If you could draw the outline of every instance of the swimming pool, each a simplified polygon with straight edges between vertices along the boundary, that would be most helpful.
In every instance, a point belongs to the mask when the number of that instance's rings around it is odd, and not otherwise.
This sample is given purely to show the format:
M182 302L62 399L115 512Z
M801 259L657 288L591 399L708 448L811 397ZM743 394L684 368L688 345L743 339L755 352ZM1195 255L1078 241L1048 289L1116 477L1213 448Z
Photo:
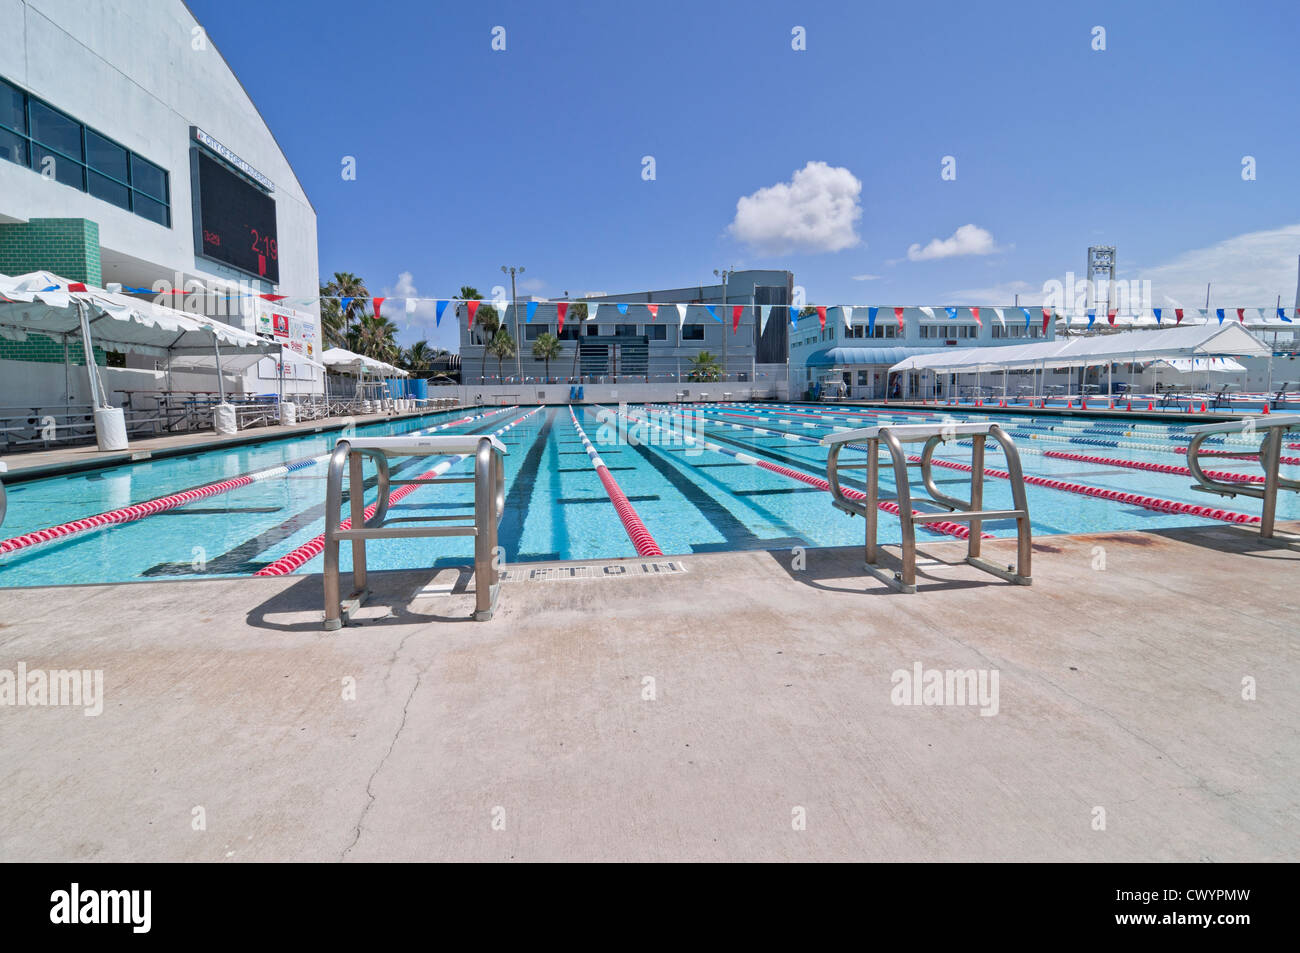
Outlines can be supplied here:
M1049 415L889 411L883 408L766 404L692 406L575 407L576 417L599 457L663 554L862 544L863 524L832 508L827 492L782 470L824 478L826 451L816 441L837 428L952 419L997 421L1013 436L1023 456L1034 535L1168 528L1221 522L1180 511L1190 505L1258 517L1261 501L1245 497L1223 499L1193 491L1180 450L1189 442L1181 424ZM8 514L0 536L5 541L171 495L170 505L138 517L27 545L0 557L0 587L251 576L272 570L324 532L325 459L339 433L327 432L10 485ZM637 552L566 406L463 410L357 429L374 437L442 427L444 433L497 433L506 447L506 507L499 535L508 562L637 556ZM370 569L466 564L472 557L472 539L374 540L368 547ZM472 485L420 486L392 509L392 516L472 514ZM1258 474L1258 463L1230 455L1258 450L1259 439L1235 434L1206 443L1222 455L1214 460L1218 471ZM393 462L394 477L410 478L438 464L440 459L402 458ZM986 482L986 507L1010 506L1009 484L993 477ZM939 467L935 481L961 497L970 474ZM1278 519L1300 519L1300 498L1284 493L1278 499ZM969 447L949 443L936 452L936 461L969 461ZM886 515L879 521L882 542L898 541L898 523ZM984 531L1001 537L1015 534L1010 521L985 523ZM1171 504L1157 507L1112 498L1129 493ZM1295 451L1285 451L1284 476L1300 473ZM291 571L320 572L318 554ZM467 475L472 460L454 465L451 475ZM882 474L882 493L893 492L888 471ZM1002 460L991 451L985 466L998 469ZM367 502L374 499L373 479L367 480ZM929 531L922 539L952 539Z

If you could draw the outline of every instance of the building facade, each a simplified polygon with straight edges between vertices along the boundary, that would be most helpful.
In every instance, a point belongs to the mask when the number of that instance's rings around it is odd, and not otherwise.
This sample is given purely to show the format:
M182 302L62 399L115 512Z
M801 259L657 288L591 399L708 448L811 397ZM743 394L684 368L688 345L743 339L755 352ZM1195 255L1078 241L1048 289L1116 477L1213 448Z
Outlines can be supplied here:
M464 304L458 310L463 383L539 382L548 377L553 381L674 383L700 379L699 358L705 351L716 359L717 379L739 382L785 384L789 344L788 323L775 309L760 334L759 306L789 305L794 293L793 273L786 271L754 270L733 272L725 283L577 298L571 299L560 339L560 357L551 361L548 375L545 361L533 357L532 346L543 333L557 334L559 322L556 301L521 296L517 303L501 302L502 324L518 342L518 357L499 360L485 352L488 338L483 322L469 328ZM731 306L746 306L734 331ZM684 323L680 322L676 304L690 305ZM703 305L713 305L720 320L715 320ZM661 305L654 315L645 304ZM535 304L531 321L528 317L529 304ZM583 320L583 305L589 317Z
M316 215L286 156L242 85L186 5L178 0L0 0L5 42L0 45L0 273L12 275L41 270L99 287L211 291L163 302L208 314L254 331L258 316L231 292L314 298L318 292ZM26 341L0 343L0 404L67 400L62 347L33 335ZM157 381L160 371L153 358L96 355L107 363L105 381L121 394ZM269 359L227 378L234 391L265 392L275 390L274 361ZM192 380L172 379L176 388L215 389L214 375L190 374ZM320 319L314 307L303 320Z

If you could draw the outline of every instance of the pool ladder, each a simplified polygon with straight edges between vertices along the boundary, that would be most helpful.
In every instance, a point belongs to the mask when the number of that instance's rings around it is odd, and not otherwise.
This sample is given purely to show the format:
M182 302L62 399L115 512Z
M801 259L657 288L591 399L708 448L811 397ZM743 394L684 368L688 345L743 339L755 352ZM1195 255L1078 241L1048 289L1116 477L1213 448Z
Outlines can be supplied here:
M825 436L820 443L829 448L826 471L834 506L852 515L862 515L866 521L865 568L880 580L902 593L916 593L916 526L940 522L965 522L969 524L967 563L1010 582L1026 586L1032 584L1031 567L1032 536L1022 467L1015 443L996 423L979 422L873 426ZM881 444L889 451L897 493L893 501L897 504L902 533L900 570L891 571L880 565L877 530ZM933 452L940 444L960 437L972 439L971 489L969 500L961 500L938 491L931 472ZM1011 484L1013 508L1006 510L983 509L984 460L985 440L990 437L1002 447ZM1003 568L981 557L982 522L1015 518L1018 532L1017 566ZM910 466L919 466L928 501L946 510L938 513L913 513L909 473ZM866 500L849 499L840 483L840 470L866 470ZM840 463L840 454L847 445L866 450L865 463ZM902 443L924 442L919 462L914 464L907 459Z
M1283 436L1289 430L1300 426L1300 415L1275 415L1264 417L1248 417L1243 420L1204 425L1188 428L1185 432L1194 436L1186 451L1187 466L1197 483L1192 486L1192 490L1213 493L1230 498L1239 495L1260 498L1263 503L1260 524L1260 538L1268 539L1274 536L1277 494L1279 489L1300 492L1300 481L1280 477L1280 463ZM1210 435L1249 432L1266 430L1258 455L1264 474L1264 485L1220 481L1207 476L1202 469L1199 453L1202 444Z
M474 569L476 602L474 620L491 620L499 594L498 525L504 509L504 445L490 435L446 435L442 436L340 439L331 457L327 474L324 567L325 630L337 630L367 598L366 541L370 539L469 536L475 537ZM462 516L420 516L387 518L392 485L463 484L475 484L474 522L446 525ZM474 455L473 477L439 477L428 479L394 480L390 477L389 458L396 456L426 457L436 455ZM378 493L373 516L365 520L363 462L366 457L376 464ZM339 561L340 542L352 543L353 594L346 600L341 598ZM341 528L343 480L345 466L349 477L350 527ZM421 521L433 522L439 525L404 525Z

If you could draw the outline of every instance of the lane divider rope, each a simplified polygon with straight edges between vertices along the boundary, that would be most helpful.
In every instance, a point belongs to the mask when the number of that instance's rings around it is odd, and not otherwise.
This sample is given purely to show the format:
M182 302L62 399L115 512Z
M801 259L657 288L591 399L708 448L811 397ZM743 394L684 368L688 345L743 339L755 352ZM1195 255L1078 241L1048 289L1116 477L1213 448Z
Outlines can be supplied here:
M586 452L614 507L630 540L639 556L663 556L662 551L594 448L570 407L570 414L573 427L584 445Z

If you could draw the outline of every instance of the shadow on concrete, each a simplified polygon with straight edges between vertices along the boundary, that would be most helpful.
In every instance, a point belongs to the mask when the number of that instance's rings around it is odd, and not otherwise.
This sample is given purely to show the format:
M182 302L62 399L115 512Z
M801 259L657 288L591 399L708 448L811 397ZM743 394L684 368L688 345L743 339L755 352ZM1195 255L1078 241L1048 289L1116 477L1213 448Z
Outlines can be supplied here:
M870 574L864 567L863 547L858 546L846 547L808 548L803 555L803 568L799 568L792 551L772 550L766 551L792 581L817 590L829 592L859 593L866 596L904 596ZM960 556L955 562L940 558L929 551L930 547L917 546L917 594L934 591L971 589L989 586L1013 586L964 563L965 544L940 544L953 547L960 545ZM880 547L880 563L885 569L901 571L901 560L891 548ZM950 575L961 571L961 578Z
M368 574L369 594L354 618L344 628L353 628L430 623L473 623L472 570L468 567L445 567L438 570L373 570ZM319 632L324 634L323 576L318 573L295 578L294 584L252 608L245 617L251 628L281 632ZM351 576L345 572L342 579L345 600L350 593Z

